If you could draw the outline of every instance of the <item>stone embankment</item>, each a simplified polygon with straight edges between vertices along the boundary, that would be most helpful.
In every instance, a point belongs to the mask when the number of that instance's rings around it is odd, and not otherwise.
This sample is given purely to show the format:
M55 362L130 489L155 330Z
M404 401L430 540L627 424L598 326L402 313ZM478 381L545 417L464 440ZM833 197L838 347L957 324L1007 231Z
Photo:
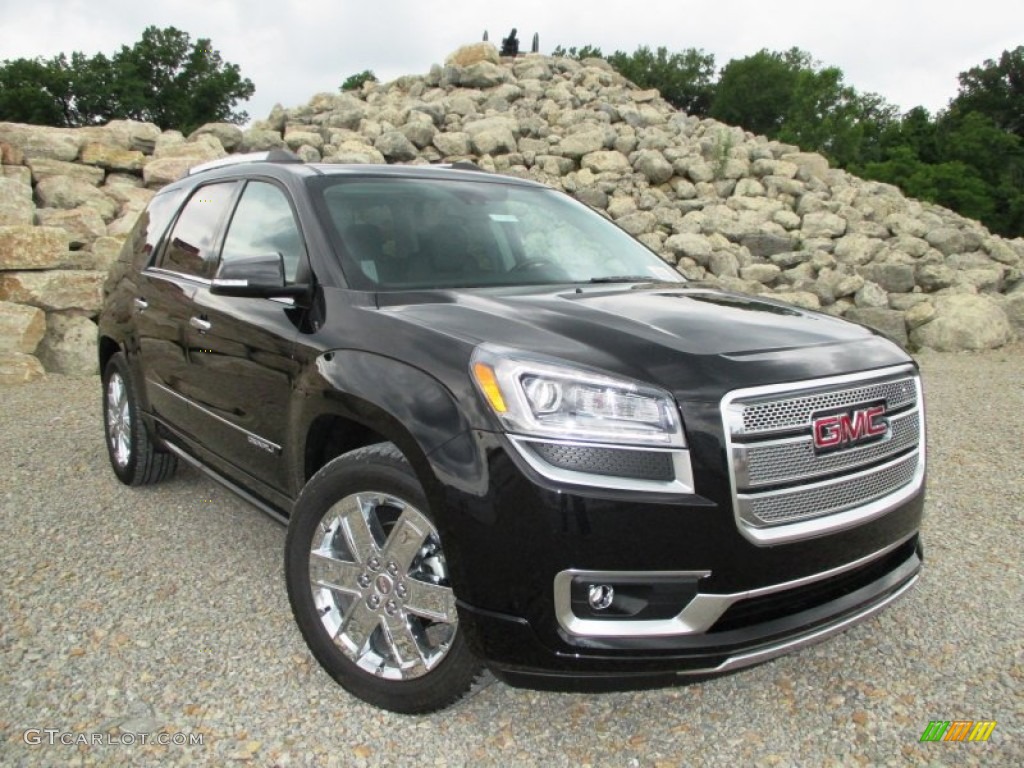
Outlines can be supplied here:
M653 90L640 90L600 60L577 61L534 55L502 60L490 44L463 47L424 76L405 76L387 84L369 83L357 92L316 94L308 104L292 109L277 108L246 130L227 124L208 124L187 137L146 123L115 121L105 126L70 130L0 123L0 380L27 380L48 371L95 373L94 327L105 272L150 196L194 165L233 153L287 147L312 163L433 163L469 160L488 170L534 179L559 188L603 212L689 277L747 293L762 294L873 326L909 347L948 350L996 348L1024 333L1024 239L1007 240L948 210L904 197L894 186L862 180L831 167L823 157L725 125L677 112Z

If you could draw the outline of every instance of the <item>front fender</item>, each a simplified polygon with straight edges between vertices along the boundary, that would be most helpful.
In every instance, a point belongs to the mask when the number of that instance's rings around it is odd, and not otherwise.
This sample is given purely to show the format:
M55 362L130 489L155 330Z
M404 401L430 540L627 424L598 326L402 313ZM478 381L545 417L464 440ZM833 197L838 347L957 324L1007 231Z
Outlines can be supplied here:
M475 495L486 493L486 474L483 454L474 439L470 424L457 399L442 383L422 370L397 360L369 352L353 350L335 350L318 355L315 367L299 384L301 407L297 415L296 434L305 434L313 420L324 413L336 413L372 429L398 445L416 470L428 491L436 490L437 481Z

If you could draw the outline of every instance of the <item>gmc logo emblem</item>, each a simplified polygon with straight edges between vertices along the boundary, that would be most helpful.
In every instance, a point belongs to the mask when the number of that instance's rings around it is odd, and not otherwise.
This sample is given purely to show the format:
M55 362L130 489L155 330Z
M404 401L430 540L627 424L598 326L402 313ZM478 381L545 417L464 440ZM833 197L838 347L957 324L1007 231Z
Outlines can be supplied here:
M889 425L884 416L886 411L884 404L873 404L861 408L814 416L812 422L814 447L817 452L830 451L883 438L888 432Z

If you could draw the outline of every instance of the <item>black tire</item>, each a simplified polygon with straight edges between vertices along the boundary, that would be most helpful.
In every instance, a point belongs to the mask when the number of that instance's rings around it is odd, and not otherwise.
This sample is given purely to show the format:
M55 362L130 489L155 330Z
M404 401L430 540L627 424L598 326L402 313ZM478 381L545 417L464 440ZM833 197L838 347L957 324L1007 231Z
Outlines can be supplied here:
M312 653L325 670L346 690L370 704L402 714L429 713L449 706L468 693L482 673L482 665L470 651L458 626L458 618L437 531L428 516L428 505L423 489L405 458L392 443L382 443L353 451L329 462L309 482L300 495L288 529L285 552L285 577L294 617Z
M139 412L137 389L128 364L123 354L118 352L108 361L103 374L103 409L105 440L111 465L118 479L126 485L135 486L156 483L173 475L177 465L176 457L172 454L160 451L154 445Z

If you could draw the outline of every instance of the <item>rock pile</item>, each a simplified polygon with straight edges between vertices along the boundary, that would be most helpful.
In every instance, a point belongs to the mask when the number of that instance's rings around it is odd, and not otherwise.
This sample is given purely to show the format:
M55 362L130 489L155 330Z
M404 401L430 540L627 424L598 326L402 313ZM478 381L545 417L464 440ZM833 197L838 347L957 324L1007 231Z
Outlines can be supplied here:
M117 120L104 127L64 130L0 123L0 360L4 377L38 376L40 359L49 370L80 372L95 369L94 355L85 352L104 272L153 190L179 177L189 166L236 152L288 147L310 163L425 163L471 161L488 170L534 179L561 189L604 213L689 277L747 293L762 294L871 325L908 346L948 350L994 348L1010 342L1024 329L1024 239L1007 240L948 210L906 198L893 186L862 180L830 167L823 157L725 125L677 112L654 91L638 89L601 60L576 61L533 54L503 61L489 43L462 48L424 76L406 76L387 84L367 83L357 92L317 94L307 105L287 110L280 107L245 131L228 124L205 125L189 137L148 124Z

